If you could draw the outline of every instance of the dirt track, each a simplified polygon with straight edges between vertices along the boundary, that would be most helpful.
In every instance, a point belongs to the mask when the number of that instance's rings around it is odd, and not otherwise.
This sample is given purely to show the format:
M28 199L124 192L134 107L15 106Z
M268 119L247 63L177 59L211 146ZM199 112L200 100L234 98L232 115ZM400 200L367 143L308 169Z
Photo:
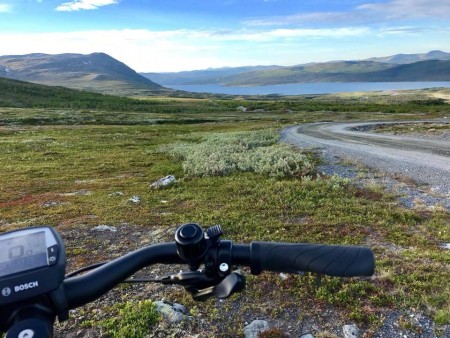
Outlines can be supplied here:
M370 132L356 131L356 129L370 129L370 125L376 125L384 122L361 122L357 123L316 123L290 127L282 131L282 138L284 142L304 147L319 147L340 158L346 158L360 162L371 168L381 171L398 174L414 179L416 182L429 184L432 191L441 194L450 196L450 142L443 140L437 140L408 136L375 134Z

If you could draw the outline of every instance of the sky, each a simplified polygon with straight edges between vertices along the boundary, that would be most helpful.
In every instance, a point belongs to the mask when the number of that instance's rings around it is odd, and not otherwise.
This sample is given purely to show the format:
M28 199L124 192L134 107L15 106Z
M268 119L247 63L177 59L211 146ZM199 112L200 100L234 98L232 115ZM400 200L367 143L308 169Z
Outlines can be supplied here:
M229 0L0 0L0 55L18 55L32 53L83 53L104 52L125 63L138 72L164 72L253 65L290 65L337 60L354 60L403 53L420 53L436 50L450 52L450 0Z

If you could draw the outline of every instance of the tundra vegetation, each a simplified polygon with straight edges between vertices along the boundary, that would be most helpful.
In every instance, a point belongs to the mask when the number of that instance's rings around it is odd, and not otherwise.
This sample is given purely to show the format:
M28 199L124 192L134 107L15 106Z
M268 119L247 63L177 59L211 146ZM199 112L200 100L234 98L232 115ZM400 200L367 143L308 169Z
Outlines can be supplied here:
M330 330L334 322L356 321L367 333L376 331L391 312L400 311L404 316L405 330L420 336L420 328L407 314L412 311L425 314L434 320L437 332L450 323L450 252L441 245L450 242L449 215L443 208L405 209L395 198L380 187L362 188L351 181L334 176L326 177L315 169L319 160L311 149L297 150L278 144L278 132L287 125L318 121L422 119L449 116L450 106L444 101L433 97L434 91L406 92L394 95L382 93L339 96L265 97L222 97L218 96L180 97L127 98L85 93L63 89L9 82L0 89L0 225L2 231L40 224L54 225L66 240L69 270L114 257L149 243L146 233L163 233L159 240L171 240L170 231L180 224L193 220L203 225L222 224L228 238L242 242L254 240L369 245L375 252L378 267L373 278L332 278L307 274L280 279L276 274L247 275L247 289L223 303L213 299L198 305L181 289L125 286L115 289L109 297L74 312L71 321L61 324L65 332L91 326L117 336L147 314L153 322L158 320L150 304L138 302L156 295L184 304L198 321L191 321L191 332L200 332L207 321L209 335L235 336L240 334L245 322L260 317L277 323L315 321L323 331ZM168 174L176 175L178 182L164 189L151 189L148 184ZM100 224L116 225L118 232L107 240L89 230ZM130 203L129 197L141 196L140 203ZM334 311L335 317L327 321L326 311ZM245 112L237 110L240 105L248 108ZM111 305L123 298L123 305Z

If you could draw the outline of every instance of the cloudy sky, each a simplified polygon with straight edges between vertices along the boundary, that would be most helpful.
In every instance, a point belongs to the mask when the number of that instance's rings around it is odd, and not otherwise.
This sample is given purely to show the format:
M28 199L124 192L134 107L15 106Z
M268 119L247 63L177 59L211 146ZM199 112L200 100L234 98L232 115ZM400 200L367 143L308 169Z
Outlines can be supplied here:
M450 0L207 0L0 0L0 55L36 53L80 53L105 52L125 63L138 71L176 71L228 66L257 65L291 65L317 61L327 61L341 59L357 59L401 53L419 53L437 49L450 52Z

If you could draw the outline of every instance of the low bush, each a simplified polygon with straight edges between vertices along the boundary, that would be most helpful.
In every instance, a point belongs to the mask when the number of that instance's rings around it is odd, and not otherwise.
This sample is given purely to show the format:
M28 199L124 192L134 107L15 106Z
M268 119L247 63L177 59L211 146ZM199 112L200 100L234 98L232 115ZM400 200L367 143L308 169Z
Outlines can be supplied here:
M277 143L279 139L278 133L272 130L226 133L215 133L204 136L199 144L175 143L168 152L177 160L183 160L183 169L188 176L224 176L234 172L253 172L274 177L302 176L310 174L314 171L314 162L309 156L288 145Z

